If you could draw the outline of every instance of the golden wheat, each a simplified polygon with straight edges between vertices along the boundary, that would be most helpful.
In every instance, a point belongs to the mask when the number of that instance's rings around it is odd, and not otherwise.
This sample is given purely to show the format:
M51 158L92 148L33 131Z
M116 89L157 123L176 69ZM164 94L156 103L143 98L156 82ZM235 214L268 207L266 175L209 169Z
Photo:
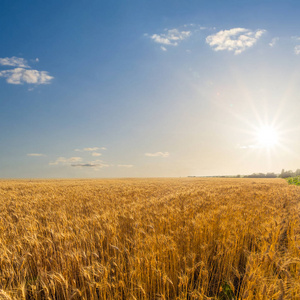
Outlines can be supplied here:
M216 179L189 178L183 179L69 180L46 180L0 181L0 299L225 299L224 284L229 287L237 299L300 299L300 239L299 212L300 188L295 186L288 186L285 181L278 179Z

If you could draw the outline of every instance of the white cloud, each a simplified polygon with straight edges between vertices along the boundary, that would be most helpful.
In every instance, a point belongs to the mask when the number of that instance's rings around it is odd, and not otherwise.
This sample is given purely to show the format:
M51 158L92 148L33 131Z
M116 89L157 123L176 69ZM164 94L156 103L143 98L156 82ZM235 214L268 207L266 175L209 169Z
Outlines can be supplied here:
M77 162L82 160L82 158L80 157L72 157L68 159L67 162Z
M298 36L292 36L291 39L296 41L300 41L300 37Z
M0 58L0 65L5 66L16 67L16 68L0 71L0 77L6 78L6 82L10 84L24 84L24 83L37 85L44 84L49 84L54 77L49 75L47 71L40 71L32 69L28 64L27 60L23 58L12 56L14 57L10 57ZM38 57L33 61L39 62Z
M10 57L0 58L0 65L6 66L10 66L24 68L30 68L27 62L24 58L21 58L13 56L14 57Z
M210 27L202 26L198 24L191 23L189 24L184 24L183 27L186 28L194 28L192 29L196 32L200 30L215 30L215 27Z
M177 29L172 29L170 30L166 30L166 33L158 34L154 34L149 37L154 41L154 42L165 45L172 46L177 46L179 42L180 42L185 39L186 39L191 35L191 31L180 31Z
M100 153L94 152L93 151L92 156L101 156L103 154Z
M161 51L167 51L167 48L163 46L159 47L163 50Z
M274 37L276 38L273 38L269 44L270 47L274 47L277 42L278 42L279 38L278 37Z
M80 157L73 157L67 158L63 157L59 157L53 162L49 162L49 165L61 165L70 167L87 167L92 168L96 170L106 167L109 167L110 165L103 162L104 161L98 160L90 161L86 162L82 162L82 158Z
M83 151L96 151L100 149L99 147L86 147L88 148L84 148Z
M219 31L216 34L207 36L206 41L215 51L221 51L223 50L234 51L235 54L239 54L244 51L248 48L252 47L262 35L266 30L262 30L252 31L248 29L242 28L231 28L233 29Z
M62 157L58 157L56 161L54 162L50 162L49 165L55 165L64 164L68 164L76 162L78 162L82 161L82 158L80 157L74 157L68 158Z
M131 168L134 166L130 164L120 164L116 166L119 166L117 167L126 168Z
M193 23L189 23L191 24L185 24L182 26L186 28L189 27L193 27L197 25Z
M40 157L45 156L45 154L37 153L28 153L27 156L34 157Z
M86 147L82 149L74 149L74 151L79 152L94 152L98 150L107 150L107 148L105 147ZM95 155L91 154L94 156L98 156L103 155L99 153L101 155L96 155L98 154Z
M6 78L7 83L14 84L21 84L25 83L32 84L48 84L54 78L51 76L47 74L49 73L45 71L31 70L26 69L22 68L14 68L16 69L0 71L0 77L2 77Z
M294 51L295 54L298 55L300 54L300 45L296 45L298 46L295 46Z
M57 165L61 163L65 163L67 161L66 158L62 157L58 157L60 158L57 158L55 162L49 162L49 165Z
M154 153L145 153L145 156L152 157L167 157L169 156L169 152L156 152Z

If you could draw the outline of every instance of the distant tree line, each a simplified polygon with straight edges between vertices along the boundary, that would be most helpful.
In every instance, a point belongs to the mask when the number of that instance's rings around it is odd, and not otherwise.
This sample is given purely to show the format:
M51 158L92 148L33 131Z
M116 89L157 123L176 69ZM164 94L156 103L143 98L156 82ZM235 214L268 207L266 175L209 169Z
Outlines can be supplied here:
M294 172L291 170L285 171L283 168L280 174L270 173L254 173L250 175L246 175L242 176L238 175L235 177L241 178L239 177L250 178L284 178L295 177L300 176L300 169L298 169Z
M231 175L223 176L225 175L213 176L187 176L190 177L196 177L215 178L283 178L296 177L300 177L300 169L298 169L294 172L291 170L285 171L283 168L280 174L273 173L275 172L269 173L254 173L250 175Z
M278 177L282 178L295 177L300 176L300 169L298 169L294 172L290 170L286 171L283 168L282 170Z
M278 176L274 173L265 173L267 174L261 173L254 173L250 175L246 175L242 177L247 178L277 178Z

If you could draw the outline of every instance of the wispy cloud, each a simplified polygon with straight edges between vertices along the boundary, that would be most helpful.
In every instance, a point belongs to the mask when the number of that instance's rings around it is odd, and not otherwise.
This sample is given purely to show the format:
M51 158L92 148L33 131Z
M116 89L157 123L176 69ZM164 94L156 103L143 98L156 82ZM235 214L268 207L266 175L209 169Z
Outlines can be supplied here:
M200 31L215 31L216 29L216 27L210 27L199 25L201 24L189 23L191 24L186 24L182 27L187 28L189 28L191 30L192 34L196 33Z
M36 85L45 84L49 84L53 77L49 75L46 71L30 70L22 68L14 68L16 69L0 71L0 77L2 77L6 78L6 82L12 84L21 84L25 83L30 84L38 84Z
M145 153L145 156L150 157L167 157L169 156L169 152L156 152L154 153Z
M93 152L92 155L92 156L97 157L97 156L101 156L102 154L97 152Z
M107 148L105 147L86 147L82 149L76 149L73 151L79 152L83 152L85 151L90 152L94 152L98 150L107 150ZM96 154L95 156L97 156Z
M97 165L93 164L85 163L87 164L80 163L82 164L73 164L70 166L75 167L94 167Z
M149 37L156 43L164 45L160 48L164 51L166 51L167 50L165 46L178 46L179 43L184 40L191 36L191 31L189 31L185 30L181 31L175 28L176 29L167 29L166 28L165 33L158 34L154 34Z
M0 58L0 65L5 66L10 66L24 68L30 68L26 60L23 58L12 56L14 57L10 57Z
M27 156L32 157L38 157L47 156L45 154L37 153L28 153Z
M82 168L86 167L95 169L96 170L101 169L106 167L110 167L110 165L103 162L104 161L98 160L94 160L96 161L93 161L85 163L81 163L71 164L72 167L77 167Z
M96 151L100 149L99 147L92 147L88 148L84 148L83 151Z
M110 167L110 165L105 163L101 160L97 160L84 162L82 158L80 157L73 157L67 158L63 157L59 157L53 162L49 162L49 165L55 166L56 165L60 165L68 167L78 167L82 168L86 167L95 169L96 170L106 167Z
M233 28L228 30L222 30L213 35L207 36L206 41L215 51L221 51L223 50L232 51L236 54L240 54L248 48L252 47L262 35L266 30L260 30L252 31L248 29L242 28Z
M100 168L107 167L110 165L104 164L99 164L101 163L96 164L90 163L81 163L79 164L73 164L70 166L75 167L85 167Z
M134 166L130 164L120 164L118 165L117 166L117 167L124 168L131 168Z
M275 45L279 40L279 39L280 38L276 37L274 38L273 38L269 44L270 47L274 47Z
M300 37L298 36L291 36L291 39L296 41L300 41Z
M298 36L291 36L291 39L299 45L294 46L294 52L297 56L298 55L300 54L300 46L299 41L300 43L300 37Z
M82 158L80 157L74 157L68 158L62 157L58 157L55 162L50 162L49 165L55 165L64 164L68 164L76 162L78 162L82 161Z
M300 54L300 45L298 45L294 47L294 52L297 56L298 55Z

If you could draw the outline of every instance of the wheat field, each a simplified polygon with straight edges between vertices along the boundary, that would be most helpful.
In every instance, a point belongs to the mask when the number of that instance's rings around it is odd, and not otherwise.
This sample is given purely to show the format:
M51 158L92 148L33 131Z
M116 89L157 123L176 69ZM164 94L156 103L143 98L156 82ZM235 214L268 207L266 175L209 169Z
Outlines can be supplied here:
M299 215L300 187L290 186L282 179L221 179L186 178L180 179L49 180L0 180L0 299L267 299L300 299L300 234Z

